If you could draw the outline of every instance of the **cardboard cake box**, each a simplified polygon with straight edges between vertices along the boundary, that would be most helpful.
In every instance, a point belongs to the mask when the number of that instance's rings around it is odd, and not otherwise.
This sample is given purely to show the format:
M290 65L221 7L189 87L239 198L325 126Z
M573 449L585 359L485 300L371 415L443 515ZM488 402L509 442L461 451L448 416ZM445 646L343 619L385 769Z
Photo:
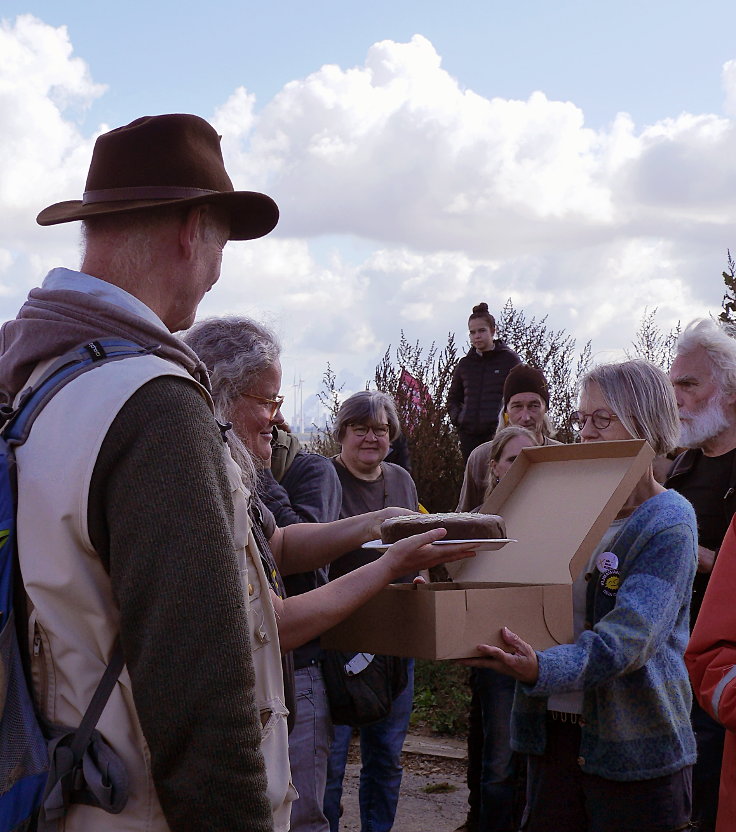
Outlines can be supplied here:
M508 537L518 541L495 551L479 552L474 558L450 564L452 583L396 584L387 587L347 619L321 636L323 648L351 650L428 659L452 659L478 655L477 643L503 645L499 631L505 624L538 650L572 641L572 580L586 565L594 549L655 456L650 446L643 440L620 441L525 448L480 510L504 517Z

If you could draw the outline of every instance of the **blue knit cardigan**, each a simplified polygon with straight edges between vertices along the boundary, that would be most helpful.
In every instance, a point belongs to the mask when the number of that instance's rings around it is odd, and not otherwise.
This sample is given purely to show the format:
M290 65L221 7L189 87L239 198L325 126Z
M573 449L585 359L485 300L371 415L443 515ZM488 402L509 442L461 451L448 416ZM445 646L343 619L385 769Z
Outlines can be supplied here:
M697 562L697 526L691 503L672 490L649 498L631 515L610 549L618 556L621 583L615 597L604 593L599 570L594 569L587 587L586 628L575 644L560 645L538 653L540 677L534 686L517 684L512 719L512 748L523 753L540 754L544 752L546 699L552 693L584 690L579 763L583 771L617 781L652 779L678 770L695 762L696 746L690 723L691 691L683 657L689 634L689 603Z

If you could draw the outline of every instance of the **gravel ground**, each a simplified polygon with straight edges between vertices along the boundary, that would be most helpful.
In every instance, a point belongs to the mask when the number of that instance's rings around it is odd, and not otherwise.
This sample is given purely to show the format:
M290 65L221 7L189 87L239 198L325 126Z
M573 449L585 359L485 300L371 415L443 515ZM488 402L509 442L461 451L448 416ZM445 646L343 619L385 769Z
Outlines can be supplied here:
M467 809L466 762L461 760L404 753L402 757L404 768L400 798L393 832L452 832L465 820ZM358 800L358 783L360 767L358 750L354 745L350 752L344 781L343 802L344 812L340 826L340 832L360 832Z

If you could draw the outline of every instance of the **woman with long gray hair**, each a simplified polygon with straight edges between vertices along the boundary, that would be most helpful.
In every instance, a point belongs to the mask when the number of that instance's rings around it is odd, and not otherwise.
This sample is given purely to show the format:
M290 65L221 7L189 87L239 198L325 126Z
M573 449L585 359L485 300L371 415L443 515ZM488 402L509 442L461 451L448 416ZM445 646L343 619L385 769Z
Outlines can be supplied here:
M689 635L688 613L691 587L697 563L697 529L692 506L676 492L664 489L655 479L651 464L573 585L573 616L576 641L538 652L506 627L501 633L507 649L481 644L477 647L487 658L467 661L470 665L491 668L517 679L512 722L512 746L527 755L528 772L527 805L523 828L529 832L666 832L689 828L692 766L697 752L690 722L691 691L683 658ZM679 437L678 411L671 383L661 370L642 359L598 366L582 378L578 409L570 419L585 443L645 438L657 454L671 452Z
M284 787L289 781L285 696L280 657L338 623L386 585L404 575L446 560L445 554L449 548L452 561L469 555L461 546L431 547L430 543L443 535L433 531L393 545L377 560L333 582L293 597L286 597L280 576L311 571L379 536L379 524L388 517L406 513L406 509L387 506L378 511L329 523L297 523L280 529L255 491L255 468L269 466L273 427L284 422L279 412L283 398L279 393L281 381L280 348L274 336L265 328L247 318L231 317L203 320L186 333L183 340L202 358L210 373L216 415L223 424L231 423L232 429L225 432L243 471L231 483L234 496L236 525L240 530L246 561L246 586L256 676L256 691L261 704L269 790L276 790L274 821L277 829L287 829L289 815L278 808L289 799Z

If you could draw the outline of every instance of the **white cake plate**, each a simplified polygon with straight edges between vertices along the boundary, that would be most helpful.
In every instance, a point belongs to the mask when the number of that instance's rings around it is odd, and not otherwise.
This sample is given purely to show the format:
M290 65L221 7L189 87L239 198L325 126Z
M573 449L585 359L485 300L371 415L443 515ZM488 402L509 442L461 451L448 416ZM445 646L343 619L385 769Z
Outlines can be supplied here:
M505 538L507 539L482 539L460 540L451 540L443 539L435 542L431 545L440 546L455 544L463 544L467 549L475 552L494 551L503 547L508 543L518 542L518 540ZM391 544L384 543L380 540L374 540L363 544L362 548L370 549L383 552L387 550Z

